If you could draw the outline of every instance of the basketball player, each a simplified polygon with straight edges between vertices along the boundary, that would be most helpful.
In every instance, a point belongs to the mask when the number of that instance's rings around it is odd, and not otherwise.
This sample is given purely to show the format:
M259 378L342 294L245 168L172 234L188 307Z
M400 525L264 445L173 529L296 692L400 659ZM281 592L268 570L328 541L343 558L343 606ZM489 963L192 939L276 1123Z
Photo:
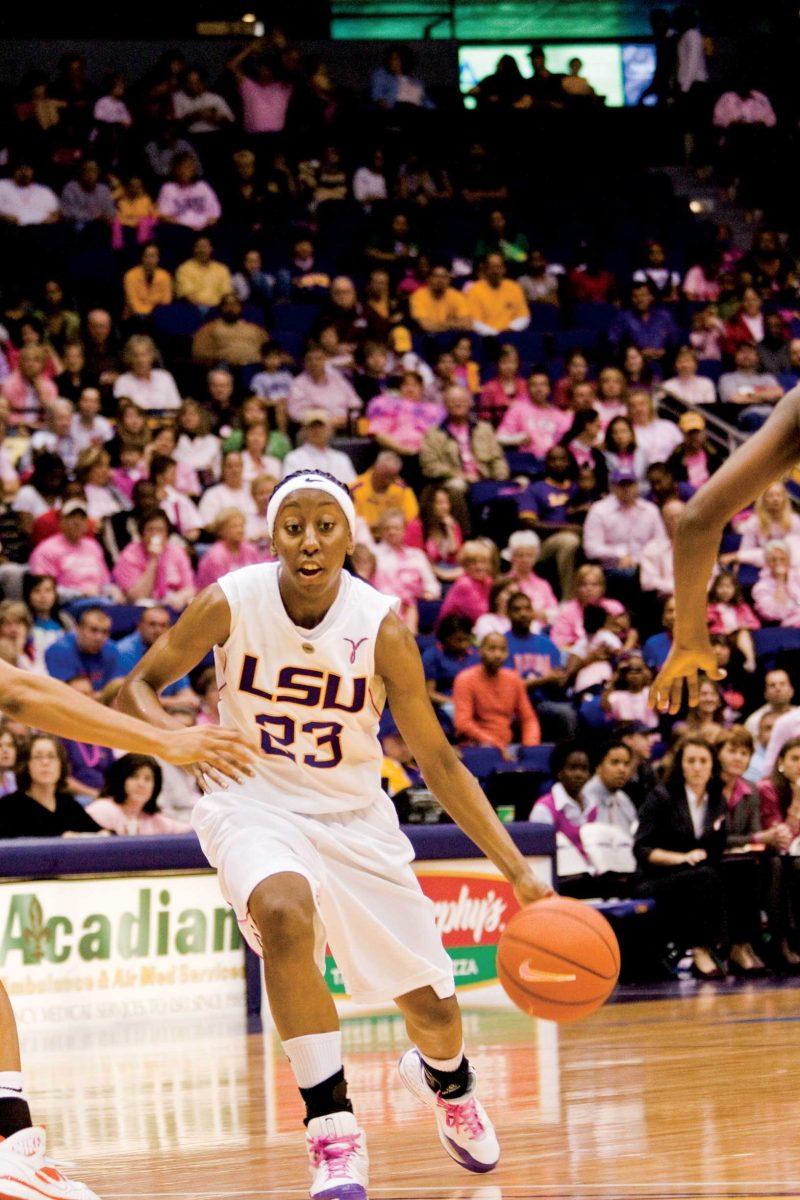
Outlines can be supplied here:
M800 458L800 388L795 387L780 400L764 425L731 455L691 499L681 515L674 542L676 612L672 648L650 691L650 707L674 714L679 711L686 680L689 705L697 705L700 674L716 681L724 678L725 672L718 667L711 644L707 624L707 587L716 562L724 527L733 516L752 502L772 483L787 474Z
M206 775L224 785L226 778L240 784L255 757L240 734L204 726L179 731L155 729L134 718L106 708L55 679L27 673L0 661L0 711L33 728L67 738L158 757L177 765L201 762ZM67 1179L45 1156L45 1130L33 1125L24 1089L16 1023L7 993L0 982L0 1197L26 1200L98 1200L94 1193L81 1183Z
M505 831L479 788L445 739L430 705L415 640L397 616L398 600L382 595L341 568L354 540L355 513L347 487L321 471L291 474L278 485L267 509L267 525L278 562L237 569L203 592L137 666L119 696L124 709L163 727L172 723L156 696L214 646L222 723L260 742L262 754L254 779L228 792L211 791L198 802L192 821L249 941L263 955L270 1009L306 1106L307 1143L314 1200L366 1200L368 1166L365 1137L348 1101L337 1012L321 971L327 938L352 998L370 1004L396 1001L415 1047L402 1057L399 1074L410 1091L435 1114L440 1141L451 1158L471 1171L490 1171L500 1154L494 1129L476 1095L476 1078L465 1054L452 968L435 926L432 903L424 896L410 866L413 852L380 785L379 715L387 697L397 724L440 804L513 884L521 905L548 895Z

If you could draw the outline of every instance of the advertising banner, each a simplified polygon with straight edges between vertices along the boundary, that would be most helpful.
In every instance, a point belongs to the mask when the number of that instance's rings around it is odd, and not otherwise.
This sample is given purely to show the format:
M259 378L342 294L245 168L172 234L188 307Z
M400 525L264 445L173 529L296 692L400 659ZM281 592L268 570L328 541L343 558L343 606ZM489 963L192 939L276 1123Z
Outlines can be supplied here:
M244 958L241 937L233 914L220 895L215 875L209 872L164 875L148 874L121 877L0 882L0 975L9 991L20 1026L40 1027L74 1021L103 1021L186 1013L211 1013L245 1005Z
M508 921L519 908L511 886L487 859L453 859L432 862L418 861L413 866L424 892L434 903L437 925L445 947L453 962L456 987L463 1005L486 1007L511 1006L498 982L496 966L497 944ZM364 1015L368 1010L351 1002L346 994L345 983L330 952L326 964L326 977L341 1015ZM538 875L549 882L551 860L530 858Z

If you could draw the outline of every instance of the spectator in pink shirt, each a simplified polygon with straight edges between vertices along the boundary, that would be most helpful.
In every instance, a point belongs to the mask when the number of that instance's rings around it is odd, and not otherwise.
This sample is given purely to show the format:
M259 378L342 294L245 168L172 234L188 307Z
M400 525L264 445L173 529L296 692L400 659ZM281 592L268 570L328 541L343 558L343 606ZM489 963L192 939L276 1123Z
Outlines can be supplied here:
M112 582L101 547L95 538L88 533L89 523L86 501L73 498L64 504L60 512L60 532L46 539L36 546L30 558L30 571L34 574L51 576L55 579L61 600L71 599L81 596L104 596L119 601L123 597Z
M406 522L403 513L398 509L389 509L382 517L379 527L381 541L374 547L377 567L374 583L377 590L397 597L401 600L400 617L415 635L418 628L418 599L437 600L441 597L441 586L424 551L404 544Z
M194 576L188 554L182 546L170 540L171 526L166 513L161 509L155 509L140 518L137 524L141 540L130 542L123 550L113 569L114 579L130 604L155 599L178 611L182 610L193 599L196 592Z
M520 373L520 357L515 345L505 344L500 347L497 363L497 376L482 387L476 408L477 419L488 421L496 429L507 414L510 405L528 400L528 388L524 379Z
M361 401L348 380L337 370L327 364L324 350L318 344L311 344L306 351L303 362L304 370L294 380L290 388L287 404L288 414L293 421L301 424L307 411L313 409L322 409L328 414L335 428L340 429L348 425L350 415L361 409Z
M459 563L464 572L449 589L440 611L438 623L451 614L457 614L469 619L473 625L478 618L490 610L490 596L495 574L492 552L486 542L475 540L464 542L459 555Z
M561 604L557 615L552 625L550 636L560 649L569 649L586 636L583 618L584 609L588 606L601 606L606 612L616 615L625 612L623 605L618 601L605 597L606 582L604 573L601 567L591 564L585 564L576 572L573 590L573 598Z
M100 827L120 836L177 834L190 833L190 826L160 812L158 808L158 799L162 786L162 772L157 760L149 756L137 754L125 754L112 764L107 773L101 796L87 807L87 812Z
M252 42L228 62L228 68L234 73L242 103L244 131L249 134L279 134L284 128L292 87L276 78L276 66L268 57L256 56L260 43ZM246 74L243 68L249 59L253 75Z
M46 352L41 346L30 345L20 350L17 368L4 381L0 394L9 404L8 424L12 429L21 426L37 429L43 427L45 413L59 396L55 383L46 376Z
M459 552L463 543L463 529L466 525L468 516L463 499L457 494L452 494L444 487L429 485L420 495L420 514L407 523L405 535L405 544L424 551L440 580L450 582L461 576L463 570L458 564ZM454 505L459 511L454 513Z
M544 625L549 625L557 614L558 603L549 583L535 573L534 568L540 556L541 542L537 534L531 530L520 530L511 534L507 547L500 556L511 563L511 567L508 579L516 584L517 590L523 593L530 599L533 609L533 619Z
M525 395L512 401L503 417L498 430L498 441L502 445L530 453L539 458L544 458L550 449L561 440L571 427L574 417L572 412L560 409L549 403L550 387L548 375L542 371L534 371L529 378Z
M366 413L369 424L369 434L384 448L394 451L402 456L417 455L427 430L441 423L445 415L444 407L437 401L425 399L423 378L416 370L403 373L399 393L383 393L370 401Z
M557 408L562 409L572 408L572 390L575 385L589 382L589 364L585 355L581 350L573 349L567 356L564 363L565 373L556 383L553 392L553 402Z
M217 539L203 555L197 570L197 584L199 589L205 588L230 571L262 561L263 557L256 546L246 540L246 516L235 508L228 507L222 510L214 522L213 529Z
M785 627L800 628L800 568L792 566L789 550L783 543L776 541L768 544L765 553L765 564L752 591L752 598L757 613L765 621L778 623Z

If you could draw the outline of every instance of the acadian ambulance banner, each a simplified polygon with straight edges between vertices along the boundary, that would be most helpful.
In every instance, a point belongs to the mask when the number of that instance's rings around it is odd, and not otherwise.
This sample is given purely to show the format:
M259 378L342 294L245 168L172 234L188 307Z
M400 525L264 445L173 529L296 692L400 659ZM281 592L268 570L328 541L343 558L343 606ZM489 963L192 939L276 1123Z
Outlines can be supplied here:
M232 911L222 900L214 873L201 873L8 882L0 884L0 976L10 992L19 1024L39 1027L72 1021L97 1021L245 1009L244 960L241 937Z
M480 859L431 861L417 861L414 867L424 893L433 901L437 924L445 947L453 962L456 986L463 1004L478 1007L512 1006L497 980L496 959L497 944L508 921L519 908L511 887L488 860ZM344 983L334 959L328 954L326 976L341 1015L365 1015L366 1007L351 1003L346 993ZM550 859L530 857L529 861L540 878L550 883Z

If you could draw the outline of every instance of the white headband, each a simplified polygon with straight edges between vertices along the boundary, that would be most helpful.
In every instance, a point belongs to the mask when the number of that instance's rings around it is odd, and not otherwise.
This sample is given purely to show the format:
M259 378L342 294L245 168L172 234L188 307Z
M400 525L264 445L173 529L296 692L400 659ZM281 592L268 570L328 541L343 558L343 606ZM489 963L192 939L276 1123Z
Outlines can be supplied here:
M302 489L312 489L324 492L334 500L342 510L347 520L351 536L355 541L355 527L356 515L351 496L339 484L320 475L310 473L297 476L288 483L280 485L273 494L267 508L266 519L269 536L273 537L273 531L279 510L283 503L295 492Z

